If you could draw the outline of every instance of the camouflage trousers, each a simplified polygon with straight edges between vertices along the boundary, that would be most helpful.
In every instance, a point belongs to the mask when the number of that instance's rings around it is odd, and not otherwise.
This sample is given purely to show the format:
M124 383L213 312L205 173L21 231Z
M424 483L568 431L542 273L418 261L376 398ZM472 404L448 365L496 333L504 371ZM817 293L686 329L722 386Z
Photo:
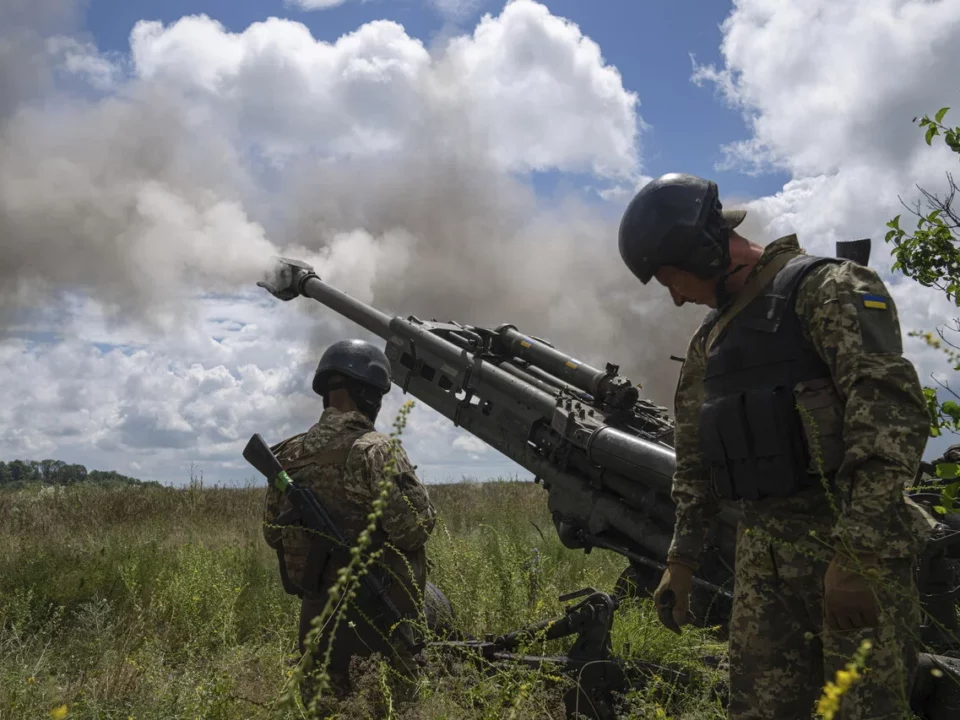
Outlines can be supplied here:
M730 624L730 686L729 717L733 720L809 720L813 715L825 684L835 680L835 673L850 662L864 639L872 643L860 678L843 694L834 720L897 720L910 717L909 699L918 658L919 597L914 578L914 562L910 559L885 561L882 570L885 577L878 590L881 619L880 627L834 633L823 624L823 578L828 563L807 556L797 549L756 533L744 532L742 527L737 541L734 602Z
M392 643L384 638L381 630L375 627L359 612L351 606L341 619L335 636L331 636L331 632L321 631L314 653L313 671L319 670L323 666L328 647L330 647L330 663L325 667L330 683L329 689L317 704L322 717L333 712L339 703L356 690L354 672L362 661L378 654L389 662L391 669L388 681L394 700L407 700L413 685L408 681L416 675L417 661L400 641ZM306 652L307 637L312 628L312 621L322 613L327 601L327 593L305 593L301 602L299 645L301 656ZM315 681L307 676L301 686L301 698L306 708L312 702L315 691ZM327 622L332 626L335 619L329 618Z

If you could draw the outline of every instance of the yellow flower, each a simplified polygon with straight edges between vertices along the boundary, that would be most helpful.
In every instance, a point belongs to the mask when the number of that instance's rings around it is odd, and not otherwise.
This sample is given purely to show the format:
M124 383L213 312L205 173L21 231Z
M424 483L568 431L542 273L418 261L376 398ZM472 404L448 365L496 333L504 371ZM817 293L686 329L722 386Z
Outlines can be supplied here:
M67 705L64 704L51 710L50 713L52 720L62 720L67 717L68 711Z
M836 673L837 687L840 689L845 689L851 685L853 678L853 674L849 671L841 670Z

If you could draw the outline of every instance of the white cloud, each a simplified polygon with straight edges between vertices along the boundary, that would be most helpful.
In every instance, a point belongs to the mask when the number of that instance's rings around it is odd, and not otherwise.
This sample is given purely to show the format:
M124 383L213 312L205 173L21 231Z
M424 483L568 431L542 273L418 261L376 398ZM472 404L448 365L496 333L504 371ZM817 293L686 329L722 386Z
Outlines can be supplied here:
M0 343L0 377L4 378L5 399L0 408L0 446L4 459L55 457L85 464L92 469L113 469L176 484L186 482L192 463L208 482L241 482L258 476L239 455L248 437L258 431L271 443L307 429L322 412L321 401L309 388L317 357L302 345L288 343L288 336L308 337L311 331L311 319L270 301L256 303L253 297L244 300L212 299L202 305L203 320L180 336L142 345L142 338L100 324L95 306L77 309L83 323L49 323L41 329L66 333L58 343L17 339ZM420 404L412 413L403 441L423 474L433 480L446 478L464 450L475 460L487 447ZM386 399L379 426L386 431L405 397L395 388ZM346 322L339 324L342 336L359 336ZM487 450L489 462L506 467L509 463Z
M852 159L859 165L873 163L893 170L908 171L917 149L918 134L909 121L914 115L943 106L936 103L956 97L957 89L952 81L960 61L960 48L955 41L960 29L960 6L955 2L928 2L924 0L813 0L801 3L782 3L771 0L739 0L723 25L724 68L700 67L694 78L717 81L724 96L747 115L754 137L743 146L751 160L759 156L801 175L841 172Z
M461 20L477 10L482 6L487 3L487 0L429 0L430 4L443 16L452 21Z
M485 454L491 449L484 442L472 435L461 435L454 440L452 446L468 453L472 459L476 459L481 455Z
M60 457L98 468L134 469L142 477L183 483L194 461L211 481L252 477L239 452L252 431L274 440L305 429L320 412L308 382L321 350L334 338L369 336L308 299L281 305L253 285L269 256L280 254L308 261L332 285L387 312L449 315L464 322L517 322L602 365L609 350L667 399L676 369L630 339L650 306L619 312L613 297L644 298L610 246L596 248L598 232L612 238L610 224L573 203L540 208L528 184L508 172L546 169L594 172L599 190L606 180L629 186L639 169L637 100L580 30L530 0L516 0L443 48L429 51L395 22L371 22L332 43L318 42L302 24L274 18L233 34L208 17L188 17L169 26L145 21L133 28L130 63L99 56L91 46L59 36L46 47L59 69L107 94L102 100L53 95L55 111L37 105L0 118L0 291L5 299L0 326L0 377L13 394L0 409L0 457ZM404 440L423 476L436 479L516 473L518 468L421 404L414 412ZM680 351L688 318L659 332ZM601 289L574 282L590 266L608 280ZM394 389L384 409L380 426L386 428L404 397ZM554 252L545 263L543 238L548 237Z
M957 158L943 148L929 149L912 118L945 106L960 107L960 91L955 82L960 50L955 40L960 29L960 3L913 0L812 0L802 3L781 3L770 0L739 0L723 25L723 67L697 67L693 81L714 83L724 100L741 109L752 131L751 137L726 146L724 164L758 172L774 167L786 170L793 176L780 193L750 202L751 213L743 227L746 235L766 241L794 231L811 252L834 255L837 239L873 238L872 265L882 272L898 305L904 334L913 329L930 329L958 313L940 295L891 271L890 246L884 243L885 223L896 214L904 213L903 227L911 227L899 198L910 204L919 196L915 185L936 189L943 187L944 171L953 168ZM927 385L930 373L945 370L943 355L912 339L904 339L908 353Z
M576 24L550 14L546 6L525 0L509 2L499 17L484 16L471 37L456 38L451 44L451 56L459 88L465 88L481 124L495 139L495 155L507 167L525 169L589 170L601 176L631 176L638 170L636 94L624 90L618 70L605 64L599 46L581 33Z
M598 46L571 23L552 15L546 7L531 0L511 0L497 17L486 14L472 34L452 38L448 47L431 55L420 40L409 37L402 26L392 21L373 21L331 43L315 40L303 24L276 18L252 25L241 33L231 33L207 16L186 17L168 26L156 21L138 23L130 34L135 71L142 78L182 93L232 131L239 145L248 141L278 163L309 150L332 155L369 155L400 148L428 125L434 132L450 131L443 120L454 113L465 127L436 142L449 142L454 150L464 134L490 148L490 154L506 169L523 171L551 169L594 172L602 176L631 177L638 169L636 94L624 90L618 70L605 64Z
M101 91L112 90L121 79L122 70L119 65L102 55L92 43L82 43L73 38L65 36L54 36L47 41L47 51L56 58L60 66L69 73L79 76L94 88Z

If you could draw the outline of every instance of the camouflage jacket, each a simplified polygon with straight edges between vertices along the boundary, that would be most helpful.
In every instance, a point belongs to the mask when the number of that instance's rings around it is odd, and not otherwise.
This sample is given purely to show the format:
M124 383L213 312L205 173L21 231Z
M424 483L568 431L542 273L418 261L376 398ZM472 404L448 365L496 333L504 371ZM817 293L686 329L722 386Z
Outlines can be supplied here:
M375 430L369 419L359 412L342 412L329 407L308 431L279 443L274 450L284 467L295 465L298 458L334 451L347 451L345 463L311 464L289 471L291 479L314 492L318 500L352 546L366 527L392 454L394 465L385 508L378 522L370 551L383 547L383 557L378 573L389 586L389 594L402 611L413 612L421 605L420 597L426 582L426 558L424 546L435 526L436 514L425 487L418 480L414 468L402 447L397 443L395 454L391 452L391 439ZM264 537L271 547L278 548L281 540L287 574L296 585L301 585L313 534L297 526L276 527L276 518L290 506L273 486L267 489L264 513ZM321 573L320 592L325 594L335 581L340 564L328 563ZM409 586L412 579L417 587Z
M746 527L757 528L778 539L816 546L821 554L827 549L822 542L844 542L844 547L858 553L876 553L881 557L901 557L917 552L925 543L931 528L930 520L903 492L916 474L929 434L929 419L916 369L902 354L902 342L896 308L883 282L872 269L850 262L824 264L809 271L797 289L795 308L805 335L829 368L841 409L842 444L833 497L816 486L792 497L735 502ZM668 558L697 561L702 550L706 527L725 501L718 500L701 461L699 415L704 396L705 342L711 325L706 322L693 334L683 363L675 397L675 444L677 463L672 492L676 506L676 525ZM773 258L785 253L802 253L795 235L788 235L769 244L746 280L747 287ZM864 294L884 296L887 305L884 313L869 315L861 312ZM809 537L814 530L821 540Z

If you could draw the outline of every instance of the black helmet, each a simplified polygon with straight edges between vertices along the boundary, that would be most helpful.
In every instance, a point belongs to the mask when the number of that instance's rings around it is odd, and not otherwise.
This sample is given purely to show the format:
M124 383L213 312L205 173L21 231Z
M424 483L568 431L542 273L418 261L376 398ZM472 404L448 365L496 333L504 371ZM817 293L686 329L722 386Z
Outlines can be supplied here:
M327 390L337 387L348 387L356 383L331 383L331 377L339 375L375 389L382 395L389 392L391 385L391 371L389 362L383 351L370 343L357 339L338 341L329 346L320 359L313 381L313 391L325 397Z
M645 185L634 197L624 212L619 229L619 248L622 259L633 273L646 285L661 266L673 266L707 279L719 276L729 267L729 231L740 224L747 213L743 210L723 211L716 183L689 174L671 173L662 176Z

